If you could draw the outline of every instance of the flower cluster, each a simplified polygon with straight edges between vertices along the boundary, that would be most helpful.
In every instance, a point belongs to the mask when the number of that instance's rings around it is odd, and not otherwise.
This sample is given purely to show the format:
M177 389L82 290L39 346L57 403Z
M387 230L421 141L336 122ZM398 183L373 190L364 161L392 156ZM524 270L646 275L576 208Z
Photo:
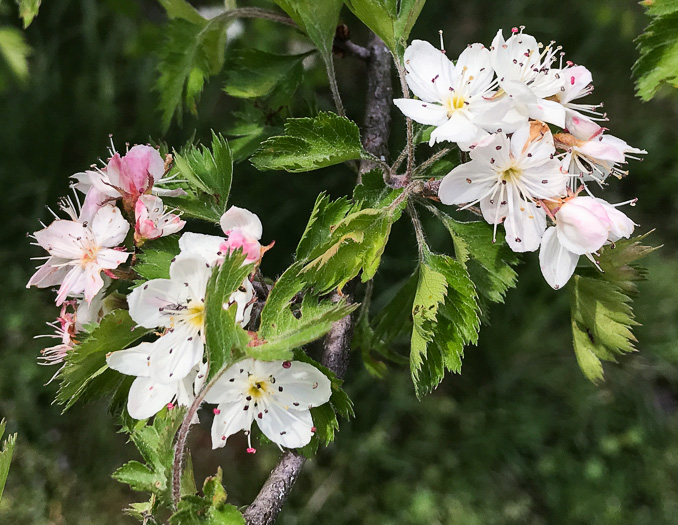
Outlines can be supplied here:
M585 255L595 263L595 253L607 244L631 235L635 224L615 206L593 196L587 183L594 182L602 189L610 175L620 178L628 173L620 168L628 159L644 152L611 135L596 122L608 119L598 111L601 106L577 102L593 90L591 73L584 67L563 61L563 53L552 42L545 46L516 27L506 41L500 29L488 50L482 43L469 45L454 63L429 43L416 40L404 52L407 84L418 99L400 99L393 101L406 116L421 124L432 126L430 145L443 141L454 142L471 160L456 167L441 182L438 193L441 203L466 207L478 205L484 219L496 229L503 222L508 245L516 252L540 251L540 262L544 278L555 290L565 285L573 273L580 255Z
M34 233L33 238L49 255L29 281L28 286L57 288L56 304L62 309L52 326L59 343L42 351L42 364L61 364L78 343L83 331L99 323L105 314L117 307L128 308L130 317L136 324L152 331L155 335L133 347L109 353L105 360L111 369L134 377L128 396L127 408L131 417L142 420L153 416L165 407L190 406L203 389L208 368L205 349L205 301L208 282L213 272L232 251L239 250L246 256L243 265L251 266L251 271L222 307L235 307L235 321L246 328L250 321L256 296L251 281L265 252L274 245L261 246L262 224L256 214L233 205L221 216L220 225L224 235L217 236L186 232L177 240L180 252L170 263L169 278L149 280L131 288L125 296L110 286L115 278L130 282L139 276L134 272L135 250L148 240L179 233L186 224L175 210L168 211L160 197L185 195L185 190L164 188L162 184L175 179L167 176L171 162L171 156L164 160L155 148L137 144L123 156L113 150L105 167L76 174L74 187L84 194L84 200L63 199L59 206L68 218L56 217L51 224ZM310 408L328 402L331 392L330 379L308 363L287 361L261 362L250 359L237 363L221 375L205 396L207 401L219 405L214 411L213 447L221 447L233 433L246 429L248 436L254 420L268 438L280 446L295 448L307 445L314 431ZM250 443L248 451L255 452Z

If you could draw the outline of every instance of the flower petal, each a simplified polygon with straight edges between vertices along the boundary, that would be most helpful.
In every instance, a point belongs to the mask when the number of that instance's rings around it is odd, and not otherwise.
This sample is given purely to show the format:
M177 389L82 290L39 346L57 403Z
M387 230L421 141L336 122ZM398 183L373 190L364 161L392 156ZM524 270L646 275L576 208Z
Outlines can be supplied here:
M608 239L608 233L612 225L603 207L591 197L575 197L564 203L556 213L557 226L556 227L560 243L568 250L578 255L596 252Z
M36 241L53 256L59 257L70 260L76 259L80 259L82 252L82 238L91 235L87 228L82 223L75 221L57 219L47 227L34 233Z
M167 384L181 380L189 374L195 365L202 361L204 348L203 342L196 330L191 330L187 325L179 325L172 331L168 332L155 341L149 344L153 346L151 350L149 362L149 377L155 381Z
M169 272L170 278L173 282L182 284L189 289L189 298L196 301L204 301L207 284L212 273L212 268L206 260L202 256L195 254L181 254L177 256L170 266Z
M218 413L216 411L211 429L212 445L213 449L223 447L230 436L242 430L249 430L252 422L252 417L249 410L244 410L244 405L237 403L223 403L217 406Z
M404 57L407 74L406 78L409 87L416 96L427 102L441 101L443 94L451 88L450 78L454 70L454 66L444 53L427 42L414 39L405 51Z
M447 109L438 103L411 99L394 99L393 102L401 111L404 115L421 124L428 125L440 126L448 121Z
M112 247L117 246L124 241L126 235L129 229L130 225L124 218L118 208L110 203L101 207L95 214L91 222L91 230L97 245L101 247Z
M111 353L106 356L106 361L109 367L123 374L141 377L149 377L149 363L148 358L153 347L151 343L142 343L135 347L125 350L116 351Z
M258 240L260 240L263 232L263 227L261 222L257 215L248 210L234 206L231 206L222 216L220 220L220 225L225 234L233 230L239 229Z
M300 411L298 410L285 410L282 406L272 405L268 408L268 412L259 412L254 419L259 427L267 438L279 445L288 448L298 448L307 445L310 441L313 435L312 429L313 425L312 417L309 410Z
M568 250L559 242L556 228L550 226L544 234L542 238L539 256L540 266L544 277L548 284L556 290L563 287L567 283L574 272L579 258L579 255L573 253Z
M504 226L506 231L506 240L510 247L515 252L529 252L534 251L539 247L542 236L546 228L546 215L542 208L538 208L532 201L526 201L511 195L507 197L508 205L508 213L504 222Z
M169 320L167 316L163 314L163 310L169 305L183 304L187 302L189 292L187 288L181 284L167 279L154 279L132 290L127 299L130 315L135 322L146 328L155 328L159 326L166 326Z
M264 375L272 375L275 379L275 385L278 390L275 397L278 402L291 409L306 410L312 407L316 407L328 402L331 395L331 382L323 373L310 364L299 361L286 362L288 367L283 366L283 362L278 361L270 362L263 362L257 361L254 367ZM298 406L293 404L298 402Z
M146 419L154 415L169 403L173 399L177 392L177 383L165 384L156 383L152 379L144 377L138 377L132 384L129 393L127 407L131 417L138 420Z
M459 165L442 179L438 192L438 196L443 204L452 205L454 204L459 205L473 202L486 196L497 182L497 177L495 172L478 161L473 161Z
M187 232L179 238L179 246L182 253L190 253L199 255L203 257L212 265L216 264L218 260L223 260L224 256L227 252L226 239L222 237L210 235Z

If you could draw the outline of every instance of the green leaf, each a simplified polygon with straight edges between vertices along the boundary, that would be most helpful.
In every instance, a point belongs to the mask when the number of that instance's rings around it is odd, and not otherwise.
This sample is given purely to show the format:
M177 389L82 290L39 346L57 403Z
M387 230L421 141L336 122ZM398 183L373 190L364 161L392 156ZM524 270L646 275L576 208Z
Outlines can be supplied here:
M419 273L418 284L412 308L413 330L411 342L410 366L416 394L420 398L431 391L442 381L445 371L460 372L464 346L470 343L476 344L480 324L476 290L465 268L455 260L447 256L434 254L424 247Z
M324 243L316 247L309 255L310 260L303 268L308 284L313 286L318 293L324 293L336 288L340 290L349 281L355 277L362 271L361 281L366 282L373 278L379 266L393 223L402 207L375 209L370 208L351 213L333 227L329 239Z
M141 252L137 254L137 261L133 268L144 280L161 279L169 279L169 268L172 261L179 253L178 236L166 236L154 240L148 241L144 244Z
M227 27L231 19L224 16L218 16L208 21L203 19L198 21L194 16L190 16L191 21L178 17L171 20L166 29L166 39L160 51L159 76L156 87L160 97L160 108L162 112L162 125L167 130L175 113L181 125L182 111L184 104L193 114L197 113L197 105L205 80L219 72L222 68L224 61L224 51Z
M23 21L23 25L24 29L28 28L29 26L37 15L41 4L41 0L16 0L19 10L19 15Z
M258 170L283 170L291 172L305 172L369 156L363 151L358 126L350 120L332 113L321 112L314 118L296 118L288 119L285 124L285 135L272 137L263 142L260 148L250 160Z
M10 27L0 27L0 56L7 66L13 77L18 81L24 83L28 78L28 56L30 55L31 49L27 43L22 32L16 28Z
M411 314L419 280L419 272L414 272L398 291L393 298L379 313L374 320L374 336L387 345L396 339L409 332L412 322L412 318Z
M252 269L251 265L242 266L246 256L240 251L230 253L221 266L215 269L207 286L205 309L206 315L205 319L206 353L209 366L208 373L205 381L209 382L221 369L241 358L243 351L249 340L247 333L240 325L235 322L237 307L236 303L229 305L230 296L239 288Z
M391 204L401 195L404 190L402 188L398 189L392 189L385 184L382 171L379 169L374 169L362 175L360 184L355 187L353 194L353 200L361 209L370 208L378 208L385 207ZM399 218L399 214L396 214L395 219ZM401 209L396 210L399 213Z
M324 0L320 1L314 0L274 0L297 24L304 31L319 50L324 61L331 61L334 38L339 19L339 14L343 4L343 0Z
M224 89L231 96L248 99L268 96L280 87L292 95L301 82L303 75L303 59L308 56L308 53L297 55L278 55L254 49L240 49L233 52L227 62L226 70L228 74Z
M17 433L11 435L3 442L0 448L0 499L1 501L4 489L8 476L12 457L17 437ZM6 426L6 421L3 419L0 423L0 440L3 437Z
M296 295L306 288L301 263L295 263L280 277L271 291L261 314L261 323L256 345L248 349L248 356L258 359L266 360L291 359L291 351L324 336L331 328L333 323L344 318L357 308L359 304L347 304L345 300L334 302L328 300L320 301L316 295L309 293L304 293L300 304L294 306L292 302Z
M425 3L425 0L345 0L346 4L355 15L383 40L394 56L400 56L412 29Z
M169 18L174 19L176 18L183 19L195 24L203 24L205 20L194 7L189 4L186 0L158 0L164 8Z
M601 249L598 259L602 272L596 269L580 272L584 275L575 275L572 279L570 303L571 309L574 350L579 366L586 377L594 383L603 380L603 369L601 360L615 361L616 357L624 353L635 351L634 344L636 340L631 328L639 324L635 320L631 305L631 297L636 291L636 282L644 278L645 272L632 263L657 249L641 244L646 235L621 241Z
M177 511L169 518L169 523L175 525L245 525L245 519L235 506L226 503L227 495L222 483L223 472L219 466L216 476L206 478L203 488L204 497L191 495L183 497L179 503Z
M112 477L118 481L129 485L134 491L147 492L154 494L162 504L169 505L172 501L172 477L174 458L174 439L186 413L184 408L174 408L170 410L164 409L155 416L152 425L144 426L130 433L130 439L136 446L146 464L135 461L128 462L113 473ZM195 493L195 487L192 481L192 476L182 475L182 493ZM192 461L186 460L185 470L192 470Z
M68 410L78 399L86 394L86 399L94 399L114 390L122 379L119 373L108 369L106 362L106 354L110 352L125 349L150 331L139 326L130 318L128 311L124 310L116 310L103 317L100 324L89 333L83 340L67 353L64 366L59 372L60 386L55 400L64 406L64 411Z
M516 286L517 274L513 268L519 262L519 258L508 246L502 236L493 241L493 231L491 226L484 222L460 222L441 212L436 212L452 237L457 261L466 267L481 296L492 302L503 302L506 291Z
M308 223L297 247L296 254L297 260L307 260L314 249L328 241L331 236L331 227L340 222L350 211L354 210L354 206L347 198L342 198L332 201L326 193L322 192L318 197L316 201Z
M662 85L669 84L678 88L678 3L674 0L654 0L650 3L640 2L650 6L648 14L653 17L645 32L638 37L637 42L640 56L633 67L633 74L636 79L636 93L642 100L647 101L653 98Z

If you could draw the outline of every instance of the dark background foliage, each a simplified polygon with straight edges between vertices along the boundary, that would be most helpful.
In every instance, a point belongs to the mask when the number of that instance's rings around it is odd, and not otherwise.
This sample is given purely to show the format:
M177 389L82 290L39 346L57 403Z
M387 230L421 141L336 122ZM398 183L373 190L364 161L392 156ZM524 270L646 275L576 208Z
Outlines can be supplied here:
M648 22L641 7L631 0L540 2L534 0L457 2L429 0L411 37L437 42L439 28L444 30L446 46L452 58L469 42L490 43L497 29L523 25L541 41L558 40L572 60L591 69L596 87L592 100L604 100L612 133L649 152L644 163L631 162L631 175L620 183L613 181L607 194L613 202L639 197L638 206L626 209L644 231L657 227L650 240L665 247L645 261L651 275L636 302L638 353L606 366L606 383L594 387L579 372L572 349L566 292L554 292L542 281L534 255L525 258L518 288L509 292L505 304L493 306L477 347L467 348L462 376L449 376L434 394L417 402L407 370L393 366L384 381L368 376L357 353L353 358L345 388L356 402L356 419L343 423L335 444L308 464L279 522L283 523L476 524L669 524L678 516L678 367L678 278L675 212L678 177L675 92L643 104L634 97L630 69L637 55L633 41ZM111 133L119 151L129 144L161 139L176 147L190 140L209 140L210 129L226 130L241 103L221 93L222 77L212 78L198 107L199 118L188 116L163 137L158 113L154 51L162 44L164 14L156 3L130 0L51 0L25 34L33 49L28 83L8 86L0 96L0 173L4 206L0 266L2 273L0 372L0 413L20 435L0 512L0 523L31 524L132 523L119 512L137 496L109 478L114 469L137 453L117 431L105 403L79 404L62 416L53 402L57 384L46 385L55 369L36 366L36 356L46 340L33 340L55 316L51 292L23 289L34 267L29 258L38 254L25 235L50 219L48 210L67 189L67 177L105 156ZM305 174L259 173L244 161L236 166L232 203L257 211L264 224L264 241L276 240L276 246L265 258L263 270L273 277L288 265L317 193L325 188L335 197L351 191L355 176L344 166ZM221 464L231 502L243 506L251 501L278 456L274 445L261 445L256 457L246 455L244 443L235 438L225 451L210 451L208 413L191 437L198 477L210 474ZM404 220L395 229L376 283L376 304L407 276L414 264L413 237ZM245 21L243 37L232 44L273 51L306 49L303 38L292 30L261 21ZM337 65L339 83L349 116L361 123L364 93L364 64L341 58ZM308 99L322 109L332 109L321 66L306 72ZM426 225L436 250L450 250L449 238L433 223ZM356 42L365 43L367 32L347 11L343 14ZM393 152L404 146L403 119L394 112ZM3 5L1 22L18 25L14 8Z

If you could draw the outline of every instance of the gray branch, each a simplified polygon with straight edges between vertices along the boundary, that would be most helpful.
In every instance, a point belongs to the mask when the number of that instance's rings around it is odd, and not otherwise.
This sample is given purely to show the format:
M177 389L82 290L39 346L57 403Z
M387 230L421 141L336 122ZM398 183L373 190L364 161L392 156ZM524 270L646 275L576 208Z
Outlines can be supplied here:
M373 35L367 47L370 55L367 60L367 95L365 119L363 130L363 144L366 150L377 157L386 159L388 152L388 138L390 133L392 96L391 69L392 59L388 50L379 37ZM300 473L306 459L295 451L284 452L253 502L244 513L245 520L250 525L271 525L275 522ZM334 372L338 377L344 379L348 366L355 319L355 315L350 315L335 323L325 339L322 364ZM350 303L353 299L354 283L349 283L344 289L344 295ZM372 169L376 164L370 161L361 161L360 173L364 173ZM336 293L335 300L339 297Z

